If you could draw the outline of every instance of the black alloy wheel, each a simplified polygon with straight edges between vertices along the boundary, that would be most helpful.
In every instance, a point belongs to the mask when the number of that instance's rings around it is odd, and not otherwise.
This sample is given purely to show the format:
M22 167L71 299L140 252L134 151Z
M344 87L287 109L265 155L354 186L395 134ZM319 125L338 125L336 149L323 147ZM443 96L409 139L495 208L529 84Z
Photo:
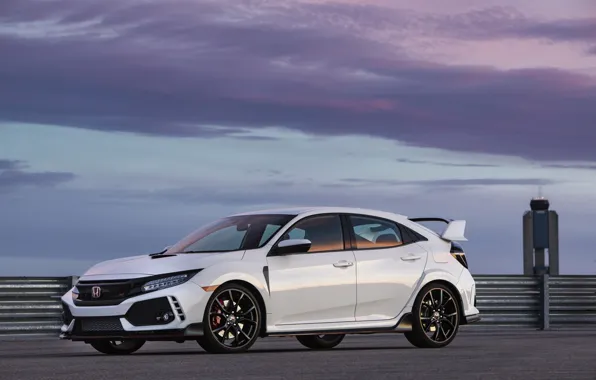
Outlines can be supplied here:
M460 306L455 295L447 286L439 283L430 283L422 289L416 300L412 311L413 319L412 331L407 332L404 334L409 342L415 346L421 348L440 348L449 345L455 337L459 329L460 321Z
M205 335L197 340L198 344L206 351L210 353L235 353L247 351L255 342L260 335L262 313L255 295L247 288L239 284L234 283L218 287L208 302L204 317Z

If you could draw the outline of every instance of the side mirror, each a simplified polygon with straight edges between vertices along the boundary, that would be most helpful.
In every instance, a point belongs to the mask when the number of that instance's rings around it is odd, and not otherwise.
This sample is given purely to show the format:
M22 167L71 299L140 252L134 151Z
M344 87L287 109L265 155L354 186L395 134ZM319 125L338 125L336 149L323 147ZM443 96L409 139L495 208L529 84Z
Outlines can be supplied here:
M291 254L304 253L308 252L312 244L310 240L306 239L290 239L282 241L272 248L271 254L279 256Z

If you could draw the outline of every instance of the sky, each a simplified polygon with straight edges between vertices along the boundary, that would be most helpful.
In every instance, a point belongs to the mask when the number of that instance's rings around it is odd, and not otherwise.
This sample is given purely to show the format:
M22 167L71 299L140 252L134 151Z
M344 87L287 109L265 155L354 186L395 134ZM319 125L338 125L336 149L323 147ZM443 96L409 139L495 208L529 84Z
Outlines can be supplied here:
M596 274L594 219L596 203L596 4L591 0L418 0L106 0L95 2L76 0L1 0L0 11L0 275L79 275L98 261L159 251L207 222L237 212L298 205L369 207L411 216L435 216L467 220L467 241L464 245L473 274L522 274L522 217L532 196L545 195L560 218L560 266L562 274Z

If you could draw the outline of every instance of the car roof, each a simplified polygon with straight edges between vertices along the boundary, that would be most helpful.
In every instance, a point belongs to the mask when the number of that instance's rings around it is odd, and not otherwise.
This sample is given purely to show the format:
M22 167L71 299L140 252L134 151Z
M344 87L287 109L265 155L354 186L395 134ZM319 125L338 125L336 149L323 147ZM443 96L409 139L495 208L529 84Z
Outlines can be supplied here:
M273 214L285 214L294 215L328 213L341 213L364 214L368 215L403 220L408 218L405 215L384 211L373 209L350 207L311 206L304 206L300 207L277 208L257 210L236 214L233 216L246 215Z

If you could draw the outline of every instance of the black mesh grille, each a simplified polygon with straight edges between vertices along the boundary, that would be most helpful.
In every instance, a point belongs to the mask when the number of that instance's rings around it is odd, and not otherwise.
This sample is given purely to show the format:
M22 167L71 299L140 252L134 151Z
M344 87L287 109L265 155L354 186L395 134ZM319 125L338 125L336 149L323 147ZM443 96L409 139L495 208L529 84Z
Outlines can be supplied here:
M104 317L100 318L85 318L79 319L80 327L80 331L84 333L95 332L117 332L124 331L119 317Z
M174 319L174 314L167 297L161 297L159 298L146 300L137 302L130 308L125 317L132 325L137 326L160 325L171 323Z

